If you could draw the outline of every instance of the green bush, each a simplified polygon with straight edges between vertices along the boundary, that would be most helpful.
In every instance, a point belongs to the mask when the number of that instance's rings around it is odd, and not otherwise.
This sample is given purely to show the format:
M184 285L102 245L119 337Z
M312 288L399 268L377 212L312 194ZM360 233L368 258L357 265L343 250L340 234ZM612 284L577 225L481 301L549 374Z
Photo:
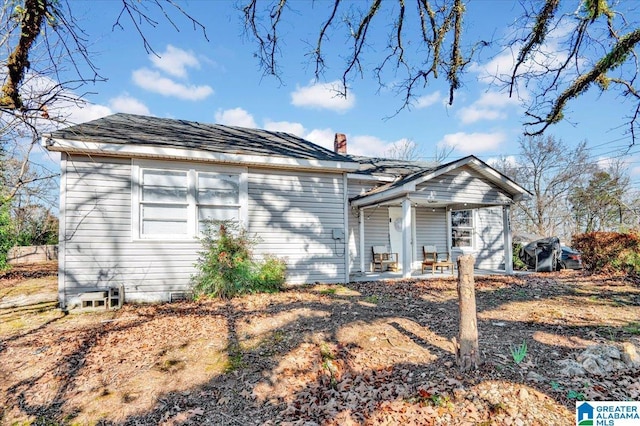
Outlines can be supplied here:
M527 266L524 262L520 257L520 253L522 249L522 244L518 243L514 243L512 246L512 257L513 269L516 270L526 270Z
M258 292L273 292L281 290L285 280L286 266L284 260L271 256L267 257L262 261L253 260L252 249L258 241L255 237L251 237L236 221L210 221L206 226L201 242L203 247L196 265L197 272L192 278L194 297L206 296L224 298L230 298L240 294Z
M0 198L0 271L8 268L9 267L7 258L8 252L14 245L14 239L11 220L8 203L2 204L2 200Z
M572 240L572 246L582 253L582 258L585 269L592 272L624 272L635 275L640 274L640 236L635 233L597 232L591 232L574 236Z

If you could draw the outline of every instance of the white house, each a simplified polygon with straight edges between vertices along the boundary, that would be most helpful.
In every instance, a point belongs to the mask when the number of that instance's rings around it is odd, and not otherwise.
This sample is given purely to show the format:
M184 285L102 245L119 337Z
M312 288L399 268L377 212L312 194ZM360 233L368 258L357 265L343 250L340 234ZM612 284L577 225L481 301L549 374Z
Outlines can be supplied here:
M48 150L61 152L59 276L59 298L62 306L74 305L80 293L122 285L127 301L165 301L190 290L190 279L200 248L197 238L204 220L235 218L260 239L255 253L287 258L287 283L347 283L352 275L370 272L373 245L389 245L400 254L403 277L420 270L423 245L434 244L454 256L470 251L477 257L477 267L511 272L511 248L508 222L509 206L527 191L472 155L444 165L350 156L346 154L346 140L337 137L334 152L287 133L126 114L117 114L50 133L42 139Z

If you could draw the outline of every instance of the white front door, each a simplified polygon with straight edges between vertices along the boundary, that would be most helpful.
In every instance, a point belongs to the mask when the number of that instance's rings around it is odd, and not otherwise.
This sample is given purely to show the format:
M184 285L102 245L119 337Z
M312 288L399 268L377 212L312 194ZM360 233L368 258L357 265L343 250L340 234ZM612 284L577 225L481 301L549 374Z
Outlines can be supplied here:
M403 231L403 216L401 207L389 207L389 234L391 247L391 251L398 254L398 267L402 269L402 261L404 253L403 247L404 247L402 239ZM410 233L411 239L412 253L409 254L413 263L415 260L412 252L416 252L413 248L416 237L415 226L416 222L415 209L411 208L412 220L412 228ZM413 269L420 266L412 265Z
M402 208L394 207L389 207L389 233L391 248L391 252L398 253L398 266L400 269L402 265L403 253L402 233L403 221Z

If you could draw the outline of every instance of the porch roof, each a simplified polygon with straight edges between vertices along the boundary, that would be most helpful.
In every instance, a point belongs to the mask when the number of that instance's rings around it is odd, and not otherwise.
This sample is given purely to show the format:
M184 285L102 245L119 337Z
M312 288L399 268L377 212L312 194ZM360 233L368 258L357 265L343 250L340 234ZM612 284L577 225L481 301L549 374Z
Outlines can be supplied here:
M435 199L428 194L415 192L418 185L465 166L469 167L489 182L497 186L510 196L513 202L531 196L530 192L509 178L476 157L471 155L435 168L426 168L399 178L394 181L378 187L365 194L350 198L351 207L364 207L381 204L392 204L408 198L413 203L419 205L428 205L434 207L460 203L458 201L454 202Z

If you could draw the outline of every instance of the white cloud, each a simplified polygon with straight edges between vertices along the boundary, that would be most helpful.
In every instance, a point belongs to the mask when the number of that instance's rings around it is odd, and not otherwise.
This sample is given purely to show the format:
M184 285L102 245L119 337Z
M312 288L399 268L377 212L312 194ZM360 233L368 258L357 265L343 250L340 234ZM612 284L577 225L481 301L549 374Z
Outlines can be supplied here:
M567 61L567 51L563 46L569 38L573 37L575 28L570 21L566 20L551 28L545 39L544 44L531 54L527 58L518 68L518 75L547 75L549 69L556 69ZM502 85L511 78L520 50L523 46L522 42L516 42L484 64L473 63L469 66L469 70L478 74L478 80L488 84L495 83ZM514 95L523 99L529 99L529 91L523 81L514 87ZM585 59L577 58L578 64L584 63ZM522 32L530 29L522 27Z
M53 93L54 95L46 105L46 111L53 120L43 119L37 119L35 124L41 132L48 132L59 128L92 120L112 114L111 110L108 106L92 104L85 99L80 97L75 93L69 90L60 88L60 83L52 78L27 71L23 82L22 93L27 94L26 102L31 103L31 98L36 99L43 96L50 97Z
M108 106L85 103L78 104L76 103L71 103L65 108L65 112L69 114L66 125L82 123L104 117L112 114L113 112Z
M385 141L375 136L363 135L349 137L349 134L347 138L348 148L348 154L376 157L385 156L385 152L389 151L394 142Z
M253 128L257 127L256 123L252 115L245 110L239 107L231 109L223 110L218 110L215 114L215 118L216 122L225 125Z
M323 129L314 129L305 135L304 138L316 144L331 150L333 150L334 139L335 137L335 132L329 128Z
M467 107L461 108L457 115L462 120L463 124L468 124L483 120L495 120L507 118L507 114L506 109L518 106L518 101L514 98L510 98L507 93L491 92L481 94L480 98Z
M116 112L120 112L134 114L147 115L151 115L150 111L147 106L137 99L125 94L109 100L109 104L112 110Z
M499 148L500 144L504 142L506 138L505 134L501 132L487 133L471 133L457 132L459 133L445 135L443 139L438 142L438 146L452 148L464 154L475 154L495 150Z
M176 77L183 78L187 77L187 67L199 68L200 64L194 53L177 48L171 45L167 45L166 51L158 56L151 54L150 59L154 66L160 69L166 73Z
M268 120L265 120L264 126L265 130L274 131L284 132L289 133L295 135L299 137L304 137L305 130L304 126L300 123L294 122L281 121L277 122Z
M415 104L415 108L420 109L425 108L437 103L441 99L441 95L439 91L437 91L430 95L428 95L422 96L416 99Z
M482 121L504 119L507 117L506 113L501 111L489 109L484 109L471 106L460 109L458 114L463 124L468 124L473 123L478 121Z
M337 80L329 83L312 83L303 87L298 87L295 91L291 93L291 103L295 106L325 109L341 112L347 111L355 105L356 99L355 94L350 90L347 97L339 96L338 92L341 88L342 83Z
M386 141L374 136L368 135L353 135L347 134L347 153L353 155L357 155L373 157L384 157L394 145L402 143L405 139L398 140L393 142ZM329 127L324 129L313 129L303 137L305 139L333 151L334 145L335 131Z
M501 54L496 56L490 61L484 64L474 63L470 65L469 70L478 74L479 81L487 83L493 82L496 78L496 76L502 76L509 75L514 66L517 52L519 48L519 44L518 46L514 46L510 49L505 49Z
M204 99L213 94L213 89L207 85L196 86L198 85L186 85L177 83L169 78L162 76L159 72L142 68L134 71L132 76L134 83L140 87L153 92L158 93L164 96L173 96L182 99L195 101Z

